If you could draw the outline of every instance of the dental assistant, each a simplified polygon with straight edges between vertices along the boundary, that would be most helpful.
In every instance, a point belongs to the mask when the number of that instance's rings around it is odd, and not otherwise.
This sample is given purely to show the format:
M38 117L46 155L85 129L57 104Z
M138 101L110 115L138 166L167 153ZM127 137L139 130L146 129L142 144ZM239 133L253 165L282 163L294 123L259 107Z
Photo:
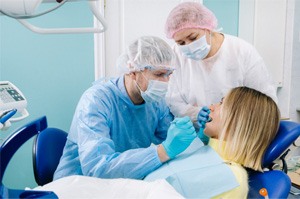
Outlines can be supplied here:
M166 99L171 111L175 117L189 116L193 121L197 128L199 124L201 115L200 111L203 106L217 103L232 88L240 86L246 86L257 90L268 95L277 103L276 88L262 58L254 47L245 41L234 36L229 35L214 31L217 27L217 20L214 14L202 4L194 2L185 2L176 6L168 15L165 25L165 30L166 36L176 42L173 49L177 58L176 68L169 82L169 88Z
M81 175L105 178L124 178L141 179L148 174L162 165L162 163L174 157L186 149L196 136L192 122L187 119L175 119L176 124L169 128L173 117L166 104L164 98L167 91L169 76L173 71L173 63L174 55L170 46L165 41L156 37L146 36L138 39L129 45L127 51L118 58L118 65L124 75L106 82L97 82L83 94L76 109L62 157L54 176L54 180L71 175Z

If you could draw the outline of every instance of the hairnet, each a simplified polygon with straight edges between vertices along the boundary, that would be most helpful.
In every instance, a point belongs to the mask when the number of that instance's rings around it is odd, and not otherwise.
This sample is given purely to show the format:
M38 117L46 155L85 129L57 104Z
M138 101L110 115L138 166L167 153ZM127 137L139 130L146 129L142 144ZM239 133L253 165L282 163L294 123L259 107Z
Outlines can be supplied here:
M120 56L117 61L117 66L120 73L125 73L127 74L131 72L144 70L146 68L150 68L154 70L162 69L173 70L174 66L174 55L172 50L170 46L163 40L157 37L149 36L143 36L136 40L131 44L128 47L125 53Z
M165 31L167 38L173 38L174 34L179 31L184 29L191 28L198 28L212 30L216 28L217 26L217 20L214 14L207 8L203 5L199 3L193 2L186 2L180 4L173 9L169 14L165 25Z

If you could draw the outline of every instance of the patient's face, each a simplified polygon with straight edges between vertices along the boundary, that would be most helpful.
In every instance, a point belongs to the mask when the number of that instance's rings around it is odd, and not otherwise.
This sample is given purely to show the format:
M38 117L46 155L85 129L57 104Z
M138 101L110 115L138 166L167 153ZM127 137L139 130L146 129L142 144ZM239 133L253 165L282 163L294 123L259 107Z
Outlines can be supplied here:
M205 127L204 132L207 136L218 139L217 138L219 137L219 133L221 128L220 122L221 124L220 117L220 111L222 106L223 100L223 99L219 102L221 103L214 104L209 107L211 111L210 115L209 115L212 120L211 122L207 123L206 124L206 129Z

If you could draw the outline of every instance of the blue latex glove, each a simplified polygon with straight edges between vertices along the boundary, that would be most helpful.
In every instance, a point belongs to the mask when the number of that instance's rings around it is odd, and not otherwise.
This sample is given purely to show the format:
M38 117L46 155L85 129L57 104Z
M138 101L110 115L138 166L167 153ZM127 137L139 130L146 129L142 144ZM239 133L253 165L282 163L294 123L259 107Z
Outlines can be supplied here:
M167 154L171 159L185 150L191 143L194 139L195 139L196 135L195 129L189 117L185 116L187 117L179 118L175 118L172 122L171 126L168 130L167 137L166 139L162 144Z
M209 137L208 136L204 134L204 128L200 128L198 134L199 139L206 145L207 145L209 141Z
M209 118L210 111L208 107L206 106L204 106L199 112L197 117L199 128L198 136L205 145L207 145L209 141L209 137L208 136L204 134L204 131L206 123L210 121L210 116Z

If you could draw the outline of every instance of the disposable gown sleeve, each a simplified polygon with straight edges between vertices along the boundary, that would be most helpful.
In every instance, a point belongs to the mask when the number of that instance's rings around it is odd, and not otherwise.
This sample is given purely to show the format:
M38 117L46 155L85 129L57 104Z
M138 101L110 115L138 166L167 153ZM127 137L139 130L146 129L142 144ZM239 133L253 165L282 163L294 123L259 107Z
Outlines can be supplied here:
M111 106L109 100L105 95L105 93L96 95L89 93L88 92L81 101L81 106L78 111L78 120L72 129L78 133L78 143L79 157L83 175L104 178L124 178L141 179L152 171L162 165L157 154L156 146L151 146L147 148L132 149L121 153L115 151L115 145L110 136L110 122Z
M245 64L248 67L245 74L244 75L244 86L250 87L255 89L271 97L276 103L278 102L276 85L272 77L269 73L265 64L262 58L254 47L252 50Z
M157 139L152 142L155 144L159 144L165 140L167 136L167 132L169 127L171 123L172 120L173 122L174 117L170 111L170 110L166 104L165 101L162 101L160 104L160 115L158 125L156 129L155 136L156 138Z
M179 86L178 79L181 78L179 73L181 72L179 70L175 70L171 76L169 82L169 86L168 91L166 97L166 101L174 117L180 117L189 116L193 122L195 124L197 120L197 116L199 112L202 107L197 106L193 106L193 105L188 103L187 101L181 93Z

